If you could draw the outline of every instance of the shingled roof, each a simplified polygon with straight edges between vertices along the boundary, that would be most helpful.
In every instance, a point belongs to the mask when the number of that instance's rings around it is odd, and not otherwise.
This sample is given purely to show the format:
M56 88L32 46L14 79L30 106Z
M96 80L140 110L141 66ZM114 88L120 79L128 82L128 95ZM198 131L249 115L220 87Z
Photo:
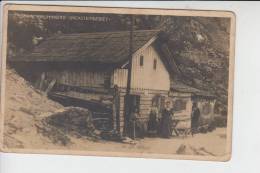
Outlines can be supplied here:
M17 61L30 62L34 61L41 62L62 62L66 61L75 62L79 62L112 63L123 63L128 59L129 55L129 43L130 31L121 31L119 32L108 32L88 33L66 34L61 34L53 36L45 40L41 43L29 54L12 58L10 61ZM159 30L138 30L133 32L133 51L135 52L143 46L150 40L160 32Z
M66 34L59 34L48 38L35 47L31 53L10 58L7 59L12 62L77 62L98 63L117 64L124 63L128 60L129 56L129 47L130 31L118 31L116 32L102 32L88 33ZM153 38L159 36L160 30L138 30L133 32L133 52L135 52L141 48ZM164 64L171 74L175 74L180 75L180 72L166 44L157 41L157 49L162 55L162 59ZM213 96L210 94L195 88L189 86L179 81L171 82L171 91L175 91L187 93L193 93L194 95Z

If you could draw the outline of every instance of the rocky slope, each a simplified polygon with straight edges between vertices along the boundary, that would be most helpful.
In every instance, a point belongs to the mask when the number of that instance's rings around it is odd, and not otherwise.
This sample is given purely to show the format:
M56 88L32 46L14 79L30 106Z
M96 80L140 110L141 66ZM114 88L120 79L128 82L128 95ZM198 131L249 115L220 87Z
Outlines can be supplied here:
M40 91L35 89L12 69L7 68L6 73L6 91L4 125L4 147L11 148L25 148L29 149L36 148L44 148L67 147L75 141L75 136L95 138L95 129L91 120L91 113L86 109L74 107L67 107L65 108L61 105L49 99L45 94Z
M184 18L176 18L166 21L162 28L167 33L165 36L171 49L171 51L182 73L182 78L185 83L192 86L209 92L217 96L217 107L216 111L219 113L225 114L227 106L228 81L229 63L229 49L230 23L229 19L219 18L186 17Z
M40 118L52 113L64 107L59 104L48 99L46 95L35 89L12 69L7 68L6 73L6 84L5 107L4 142L4 146L11 148L15 147L22 148L26 145L39 145L34 142L41 143L44 145L46 139L40 139L44 138L38 134L35 124L39 122Z

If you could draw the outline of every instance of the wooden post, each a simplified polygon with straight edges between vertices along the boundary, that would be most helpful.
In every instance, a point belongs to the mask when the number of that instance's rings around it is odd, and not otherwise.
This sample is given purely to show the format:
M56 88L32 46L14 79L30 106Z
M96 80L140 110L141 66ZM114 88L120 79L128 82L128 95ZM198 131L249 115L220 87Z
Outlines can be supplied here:
M51 91L54 86L56 82L56 79L52 79L52 80L49 84L46 90L45 91L46 95L47 94Z
M126 95L129 95L130 94L131 84L131 78L132 66L132 62L133 46L133 37L134 21L134 17L133 15L129 16L131 17L130 35L129 40L129 58L128 58L129 60L128 69L127 82Z
M124 134L125 136L128 130L127 127L128 125L127 118L130 113L131 113L129 107L129 99L131 87L131 81L132 63L133 45L133 39L134 21L134 16L132 15L130 15L130 22L131 20L130 26L129 43L129 62L128 67L127 82L126 93L124 101Z
M114 96L113 111L113 116L114 122L113 121L114 126L114 130L115 128L117 132L120 133L120 95L119 90L117 85L115 85L114 88Z
M134 120L133 125L133 140L135 140L136 134L136 120Z
M43 88L45 77L45 73L44 71L41 75L39 87L40 90L43 90Z

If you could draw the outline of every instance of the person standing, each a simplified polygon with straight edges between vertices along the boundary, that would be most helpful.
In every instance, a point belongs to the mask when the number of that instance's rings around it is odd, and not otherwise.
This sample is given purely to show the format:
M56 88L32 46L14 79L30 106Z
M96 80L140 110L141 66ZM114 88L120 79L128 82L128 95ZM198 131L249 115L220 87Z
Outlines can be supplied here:
M172 133L172 110L170 104L172 103L169 101L167 101L165 107L162 111L161 126L161 136L164 138L170 138Z
M129 134L132 139L139 138L144 138L145 131L144 124L141 120L140 122L140 115L138 109L139 108L134 108L134 110L130 115L129 124L130 134Z
M148 123L147 130L149 136L156 136L158 133L158 110L156 106L154 105L153 104L150 112L149 119Z
M196 133L198 132L199 123L200 115L200 111L198 107L196 102L194 102L192 106L191 122L191 132L192 136Z

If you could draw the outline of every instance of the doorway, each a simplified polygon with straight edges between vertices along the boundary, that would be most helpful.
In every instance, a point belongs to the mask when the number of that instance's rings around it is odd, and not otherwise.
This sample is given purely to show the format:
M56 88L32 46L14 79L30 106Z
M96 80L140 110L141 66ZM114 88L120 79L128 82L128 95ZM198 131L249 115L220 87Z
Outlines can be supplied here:
M129 126L128 128L131 113L136 109L137 109L139 113L140 109L140 97L142 96L138 95L126 95L124 99L124 117L125 115L124 120L124 134L127 135L129 130Z

